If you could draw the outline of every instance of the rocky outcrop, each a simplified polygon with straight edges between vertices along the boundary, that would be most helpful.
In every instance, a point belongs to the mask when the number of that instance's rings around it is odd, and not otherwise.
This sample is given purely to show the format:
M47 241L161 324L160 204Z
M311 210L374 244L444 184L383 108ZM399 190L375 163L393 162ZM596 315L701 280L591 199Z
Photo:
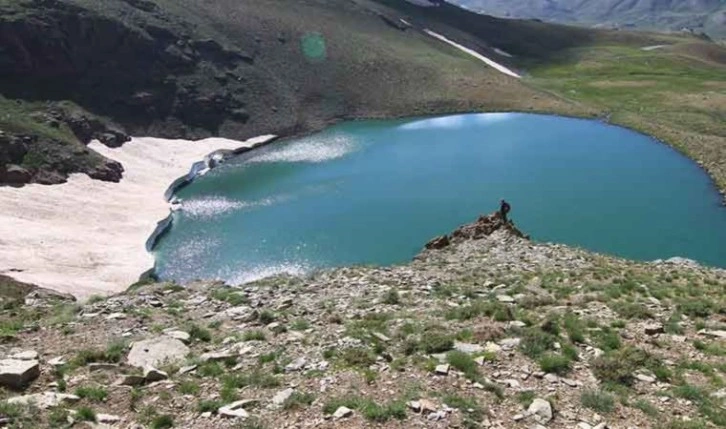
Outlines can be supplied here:
M428 242L425 246L426 249L431 249L435 250L447 247L454 243L469 240L475 240L483 238L492 234L496 231L503 230L516 237L523 238L529 238L519 230L511 220L505 222L498 211L486 216L480 216L476 221L459 227L450 234L437 237Z
M216 134L221 123L232 116L232 111L245 107L240 95L244 92L243 83L236 79L233 69L253 63L253 58L246 53L224 47L218 41L195 36L191 25L161 10L150 1L116 2L103 9L81 6L73 2L52 0L25 0L16 5L3 6L0 22L0 78L0 92L9 98L70 100L97 114L115 118L132 131L144 134L153 123L168 123L159 134L180 136L179 128L185 128L193 134L206 135ZM69 126L83 142L96 138L113 147L126 141L125 133L117 129L106 129L102 122L90 118L70 118ZM214 75L229 73L229 78L215 80ZM130 19L116 19L116 13Z

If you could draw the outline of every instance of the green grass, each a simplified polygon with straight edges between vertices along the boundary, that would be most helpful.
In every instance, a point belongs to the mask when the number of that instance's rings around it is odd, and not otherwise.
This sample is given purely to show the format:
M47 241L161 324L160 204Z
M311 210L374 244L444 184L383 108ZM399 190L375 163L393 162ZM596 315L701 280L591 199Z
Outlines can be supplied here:
M323 407L323 412L329 415L334 413L339 407L343 406L359 412L366 419L373 422L384 423L392 419L404 420L406 416L406 405L404 401L396 400L381 404L371 399L352 395L343 397L333 398L327 401Z
M418 344L418 348L425 353L430 354L441 353L446 352L452 349L454 345L454 342L451 335L443 332L436 331L427 333L423 336Z
M304 331L310 328L311 326L309 322L307 320L303 319L296 319L291 323L290 328L291 329L295 331Z
M264 388L278 387L280 384L280 379L274 375L264 371L260 368L256 368L242 373L227 374L222 377L223 386L237 388L243 388L249 386Z
M485 415L485 410L474 397L465 397L452 393L447 393L442 398L443 403L450 407L457 409L463 413L463 426L467 429L473 429L481 427L480 424Z
M200 386L196 381L185 380L180 382L177 386L177 390L182 394L187 395L194 395L194 396L198 395L200 391Z
M648 416L652 418L658 417L659 413L658 409L648 401L643 399L638 399L633 405L633 407L638 409Z
M376 362L376 357L370 349L363 347L351 347L340 350L337 355L340 361L344 363L347 366L352 367L367 368Z
M76 411L75 418L80 421L95 422L97 421L97 414L92 408L88 407L79 407Z
M105 350L95 349L83 349L77 352L73 359L71 359L71 366L75 366L77 367L84 366L90 363L100 363L104 362L109 363L116 363L120 362L124 355L126 347L126 343L122 341L111 341Z
M538 363L542 371L548 373L552 373L560 375L563 375L569 372L571 368L571 358L557 353L548 352L544 354L538 359Z
M296 391L283 403L283 409L290 410L303 409L307 407L312 404L316 397L312 394L307 392L300 392Z
M188 334L189 332L190 338L194 341L209 342L212 340L212 336L211 332L207 329L202 327L197 324L191 324L188 329Z
M166 429L174 427L174 418L170 415L160 415L153 418L150 425L150 429Z
M87 399L92 401L101 402L105 401L108 397L108 393L106 389L102 387L80 387L75 390L75 395L81 398Z
M387 291L383 296L381 300L382 304L393 305L399 305L401 302L400 295L397 289L392 288Z
M471 380L478 380L479 374L478 365L469 354L458 351L450 351L447 355L447 362L454 368L462 372L465 376Z
M615 407L615 398L607 392L594 390L586 390L581 395L581 404L585 407L602 414L611 413Z
M218 409L224 405L222 402L215 400L200 400L197 405L197 410L200 414L205 412L216 413Z
M252 331L248 331L243 334L243 340L246 341L265 341L266 337L264 332L260 330L250 330Z
M567 312L564 317L563 323L568 336L573 343L585 343L585 325L581 319L575 314L571 312Z
M556 337L537 328L529 328L523 331L519 347L520 351L527 356L533 359L537 359L546 352L554 349L554 345L556 341Z

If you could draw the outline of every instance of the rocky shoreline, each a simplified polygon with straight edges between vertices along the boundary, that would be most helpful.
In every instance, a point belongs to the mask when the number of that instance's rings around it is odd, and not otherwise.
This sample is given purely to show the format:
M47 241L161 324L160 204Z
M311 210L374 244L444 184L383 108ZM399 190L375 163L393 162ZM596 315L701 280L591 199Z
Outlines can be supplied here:
M276 428L425 427L547 429L707 428L724 424L726 330L725 271L679 262L637 263L558 245L535 243L520 236L493 213L459 229L447 247L425 249L409 264L384 268L352 267L318 272L306 277L276 277L241 286L202 282L182 286L168 283L138 285L121 294L80 305L60 302L53 297L21 296L2 305L13 310L0 315L6 338L0 346L0 381L21 391L3 390L0 420L27 428L92 421L112 427Z

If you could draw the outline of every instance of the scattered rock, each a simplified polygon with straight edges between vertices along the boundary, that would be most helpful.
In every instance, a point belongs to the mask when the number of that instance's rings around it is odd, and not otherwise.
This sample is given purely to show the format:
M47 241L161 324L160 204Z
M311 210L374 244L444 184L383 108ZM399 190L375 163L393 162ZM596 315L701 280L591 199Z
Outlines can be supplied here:
M165 372L152 367L145 368L143 378L144 376L145 381L149 382L153 382L168 379L169 375Z
M164 334L170 337L181 341L185 344L189 344L191 340L191 338L190 334L184 331L178 330L174 330L166 332Z
M436 374L443 375L448 375L450 368L451 367L447 364L442 364L437 366L436 365L435 372Z
M13 389L18 389L22 388L40 376L40 371L39 362L36 360L4 359L0 361L0 385Z
M10 398L6 402L10 404L23 405L34 405L42 409L52 408L64 404L68 404L76 402L81 399L76 395L53 392L43 392L45 393L40 393Z
M120 417L115 415L105 414L97 414L97 420L99 423L108 424L112 424L120 422L123 419Z
M485 348L477 344L473 344L458 342L454 342L454 349L461 352L471 354L483 352Z
M344 406L341 406L334 412L333 417L336 419L341 419L346 418L352 415L354 411Z
M168 363L173 363L183 360L189 352L189 348L177 339L172 338L165 336L162 336L138 342L133 344L127 358L129 365L141 368L150 367L156 367Z
M249 414L243 407L251 403L247 400L240 400L242 401L237 401L222 407L218 409L218 414L222 416L234 418L245 418L249 417Z
M305 366L307 362L305 358L301 357L292 362L285 366L285 370L288 372L293 372L302 370Z
M123 376L115 383L119 385L130 386L138 386L143 385L146 381L145 377L140 375L128 374Z
M699 330L698 333L705 336L722 339L726 339L726 330Z
M200 356L200 360L203 362L208 362L210 361L214 362L221 361L225 361L231 359L236 359L238 354L231 351L221 351L219 352L213 352L205 353Z
M9 356L9 359L24 360L38 360L39 356L38 352L33 350L26 350L22 351L18 351L14 353Z
M663 333L664 331L664 327L662 323L654 322L655 323L650 323L646 325L645 324L644 331L647 335L651 335L651 336Z
M385 342L389 342L390 340L390 338L379 332L373 332L372 334L373 336L381 341Z
M533 416L536 421L541 424L546 424L552 420L553 414L552 410L551 405L548 401L540 398L536 398L529 407L527 411L529 415Z
M98 362L95 362L87 364L87 368L88 368L90 372L101 371L112 370L116 370L120 367L119 366L118 364Z
M272 404L277 407L279 407L283 405L293 394L294 393L294 389L290 388L288 388L277 393L272 399Z
M511 296L502 294L503 295L497 295L496 297L499 302L504 303L514 303L515 301L516 300L512 297Z

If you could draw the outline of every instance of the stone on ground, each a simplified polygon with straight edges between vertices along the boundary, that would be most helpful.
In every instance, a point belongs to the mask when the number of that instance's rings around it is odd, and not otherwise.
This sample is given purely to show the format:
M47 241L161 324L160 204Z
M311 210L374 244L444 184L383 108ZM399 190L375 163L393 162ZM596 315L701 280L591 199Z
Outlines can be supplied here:
M553 416L551 405L548 401L540 398L536 398L528 408L528 414L532 415L537 422L541 424L545 424L552 420Z
M19 389L25 386L40 375L39 361L35 360L5 359L0 360L0 386L3 386L14 389Z
M129 365L142 368L147 367L156 367L166 363L173 363L183 360L189 352L189 348L179 340L165 336L161 336L134 343L127 357Z
M29 395L14 397L7 400L7 404L22 405L22 406L33 405L42 409L46 409L59 406L63 404L73 403L81 399L75 395L53 392L45 392L43 393L38 393Z
M352 415L354 411L344 406L341 406L334 412L333 417L336 419L340 419L348 417Z
M279 392L272 398L272 402L274 406L282 406L293 394L295 389L289 388Z
M250 414L244 410L244 407L254 401L244 400L240 400L242 401L237 401L222 407L218 409L218 414L226 417L237 418L247 418Z

